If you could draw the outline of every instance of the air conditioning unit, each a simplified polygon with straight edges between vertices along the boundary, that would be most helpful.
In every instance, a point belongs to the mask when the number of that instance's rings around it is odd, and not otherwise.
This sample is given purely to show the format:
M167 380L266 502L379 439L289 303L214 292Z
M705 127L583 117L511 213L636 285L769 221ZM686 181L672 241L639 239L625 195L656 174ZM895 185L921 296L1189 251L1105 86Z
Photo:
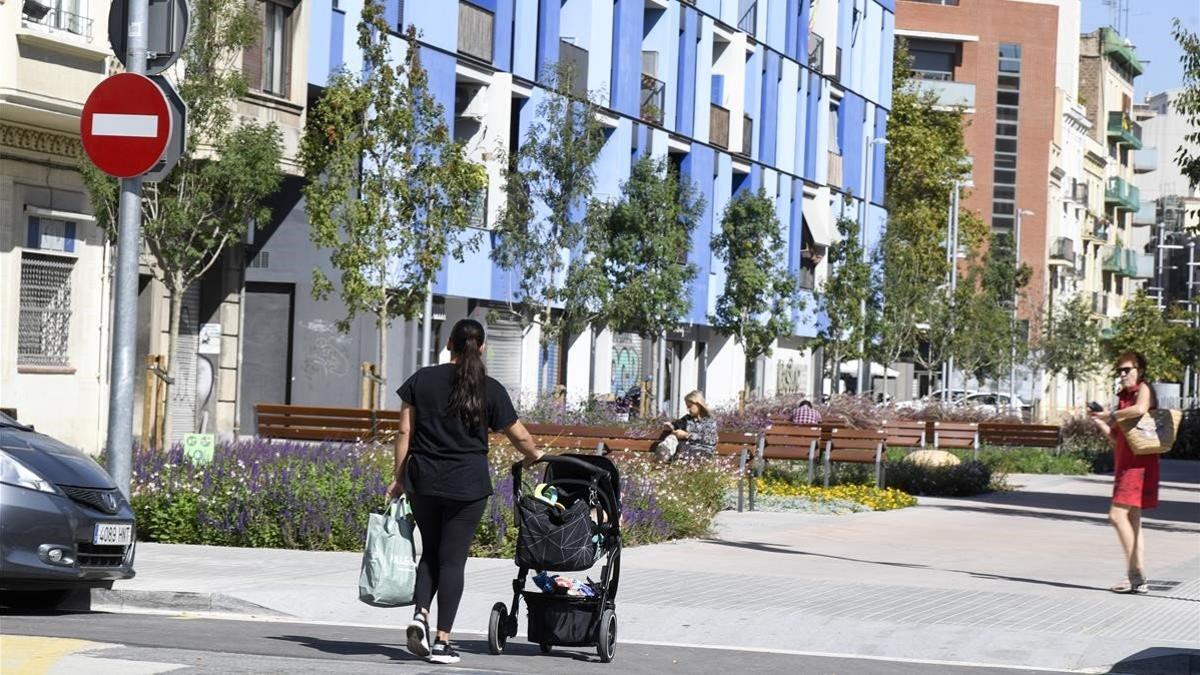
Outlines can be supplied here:
M480 85L458 84L455 90L455 116L459 117L480 120L485 118L488 110L486 88Z

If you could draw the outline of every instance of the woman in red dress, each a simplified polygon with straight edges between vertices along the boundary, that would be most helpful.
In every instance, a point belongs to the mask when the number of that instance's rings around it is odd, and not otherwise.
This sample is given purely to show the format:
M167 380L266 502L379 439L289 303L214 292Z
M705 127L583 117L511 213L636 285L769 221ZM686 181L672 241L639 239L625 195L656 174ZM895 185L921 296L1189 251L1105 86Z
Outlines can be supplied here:
M1146 361L1144 356L1135 352L1125 352L1118 357L1116 371L1120 379L1117 410L1110 412L1102 409L1092 413L1093 422L1113 441L1115 465L1113 495L1109 518L1117 532L1125 554L1127 577L1109 589L1116 593L1148 593L1144 572L1144 542L1141 520L1143 510L1157 507L1159 486L1159 454L1134 455L1117 421L1137 418L1158 406L1154 392L1145 379Z

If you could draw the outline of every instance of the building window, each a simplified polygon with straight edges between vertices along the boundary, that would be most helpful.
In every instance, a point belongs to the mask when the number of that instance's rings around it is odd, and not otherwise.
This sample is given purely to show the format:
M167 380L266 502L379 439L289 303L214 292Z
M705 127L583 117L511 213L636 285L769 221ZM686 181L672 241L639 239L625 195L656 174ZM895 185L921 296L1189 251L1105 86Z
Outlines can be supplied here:
M493 45L494 17L493 13L464 0L460 0L458 16L458 52L489 63L493 62Z
M1020 92L1021 47L1015 44L1003 43L998 48L999 74L997 80L997 96L995 137L994 142L994 160L995 164L991 215L991 226L994 231L1011 231L1014 227L1014 218L1017 208L1017 162Z
M60 31L71 33L88 39L92 38L92 20L85 16L87 8L83 0L22 0L22 22L27 25L34 24Z
M75 261L74 257L42 252L24 251L21 256L17 366L64 368L70 367L69 344L72 309L71 298L71 278Z
M921 79L950 81L954 79L954 68L958 59L958 43L933 40L913 39L908 42L912 63L912 71L914 76Z
M261 36L257 44L246 50L243 56L243 72L250 87L268 93L284 97L290 96L290 65L292 45L291 20L294 3L272 0L265 0L258 3L258 13L262 28Z

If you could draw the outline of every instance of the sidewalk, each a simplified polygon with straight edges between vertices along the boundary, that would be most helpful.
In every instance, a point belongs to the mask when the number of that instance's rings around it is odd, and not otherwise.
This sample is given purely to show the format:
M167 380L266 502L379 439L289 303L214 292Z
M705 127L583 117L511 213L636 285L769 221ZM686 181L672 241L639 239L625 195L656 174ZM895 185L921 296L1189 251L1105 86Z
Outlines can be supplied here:
M1200 462L1173 462L1164 467L1162 505L1145 522L1150 596L1116 596L1104 590L1121 576L1119 544L1105 517L1112 483L1110 477L1010 476L1020 490L970 499L922 499L918 508L843 516L727 512L719 515L716 538L626 549L617 604L621 640L1047 668L1103 670L1122 661L1200 649ZM137 606L201 608L323 622L400 626L411 611L370 608L356 600L359 554L141 544L138 550L137 579L119 584L110 598ZM484 633L491 604L511 601L511 581L516 569L510 560L471 559L457 631ZM197 594L171 597L160 592Z

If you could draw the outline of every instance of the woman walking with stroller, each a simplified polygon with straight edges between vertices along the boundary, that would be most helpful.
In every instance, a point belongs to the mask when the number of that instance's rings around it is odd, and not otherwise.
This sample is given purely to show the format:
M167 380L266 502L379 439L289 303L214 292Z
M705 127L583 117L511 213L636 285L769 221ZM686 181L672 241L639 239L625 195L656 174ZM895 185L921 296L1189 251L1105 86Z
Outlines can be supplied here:
M419 369L398 390L402 405L395 451L394 478L386 493L389 499L406 494L422 540L422 554L418 564L414 599L417 610L407 629L407 647L413 654L441 664L458 663L459 657L449 639L464 587L464 574L469 548L491 492L488 458L488 431L502 431L525 458L527 467L542 456L519 419L507 392L499 382L487 376L483 358L485 332L480 322L466 318L455 324L448 341L452 362ZM429 611L435 594L438 601L436 638L430 646Z
M1116 530L1124 551L1127 576L1109 589L1115 593L1148 593L1144 570L1144 539L1142 527L1142 511L1158 507L1159 477L1159 454L1135 455L1118 423L1123 420L1135 419L1157 407L1157 400L1153 389L1146 379L1147 362L1144 356L1135 352L1125 352L1117 358L1116 373L1119 377L1120 389L1117 394L1118 409L1110 412L1095 403L1092 407L1092 420L1100 430L1110 437L1113 445L1115 462L1113 496L1108 518Z

